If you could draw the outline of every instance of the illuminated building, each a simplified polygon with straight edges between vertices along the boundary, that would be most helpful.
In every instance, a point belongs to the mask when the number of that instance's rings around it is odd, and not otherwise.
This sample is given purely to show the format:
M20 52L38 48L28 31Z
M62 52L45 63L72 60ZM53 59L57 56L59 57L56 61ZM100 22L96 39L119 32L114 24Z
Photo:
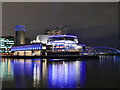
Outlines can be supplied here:
M78 45L78 40L77 36L71 35L52 35L54 36L50 36L47 41L47 45L52 45L53 52L54 51L60 52L63 51L67 51L72 52L81 51L82 50L82 46L80 45Z
M11 49L12 52L14 52L14 55L17 56L17 55L20 56L34 56L32 55L40 56L42 53L41 54L42 50L45 50L41 48L43 47L43 45L39 43L37 43L35 44L23 45L17 46L13 46Z
M35 56L47 55L49 51L50 52L77 52L78 55L81 51L82 53L83 45L78 45L78 40L77 36L71 35L64 35L65 33L65 28L67 27L63 26L60 26L56 28L58 29L53 29L48 31L47 33L49 34L45 35L38 35L35 40L32 41L31 40L29 45L29 41L27 38L26 41L28 41L28 43L25 43L25 27L24 25L16 25L16 29L15 27L16 33L16 44L17 46L12 47L12 50L10 51L14 52L14 55L23 56L33 56L37 55Z
M25 43L25 26L23 25L16 25L15 29L16 35L16 45L26 44Z
M40 44L41 43L42 44L42 48L41 51L45 51L46 54L45 55L49 54L48 55L52 52L74 52L70 54L74 54L73 53L79 54L79 52L82 52L82 48L83 49L85 45L81 44L78 44L78 40L77 36L71 35L38 35L35 40L31 41L31 44L35 44L39 43Z
M14 37L10 36L6 37L0 37L0 53L4 53L2 54L7 53L11 53L11 48L14 44Z
M30 42L31 44L34 43L40 43L47 44L47 39L48 39L50 35L39 35L35 38L37 39Z

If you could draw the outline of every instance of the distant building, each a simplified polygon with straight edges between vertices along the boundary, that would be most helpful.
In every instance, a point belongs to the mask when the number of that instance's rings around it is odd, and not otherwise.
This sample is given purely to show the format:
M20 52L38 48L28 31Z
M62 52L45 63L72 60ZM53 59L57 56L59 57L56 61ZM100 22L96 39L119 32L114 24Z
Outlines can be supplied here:
M25 44L30 44L30 38L25 38Z
M16 45L26 44L25 43L25 26L23 25L16 25L15 29L16 35Z
M14 44L14 37L10 36L6 37L0 37L0 53L10 53L11 52L11 48Z

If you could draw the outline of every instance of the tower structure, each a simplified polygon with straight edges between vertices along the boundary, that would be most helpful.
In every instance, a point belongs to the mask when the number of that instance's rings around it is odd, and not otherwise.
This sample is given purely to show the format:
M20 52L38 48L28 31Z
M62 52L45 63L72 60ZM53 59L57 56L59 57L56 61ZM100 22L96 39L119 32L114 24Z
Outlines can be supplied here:
M16 45L26 44L25 43L25 26L23 25L16 25L15 29L16 37Z

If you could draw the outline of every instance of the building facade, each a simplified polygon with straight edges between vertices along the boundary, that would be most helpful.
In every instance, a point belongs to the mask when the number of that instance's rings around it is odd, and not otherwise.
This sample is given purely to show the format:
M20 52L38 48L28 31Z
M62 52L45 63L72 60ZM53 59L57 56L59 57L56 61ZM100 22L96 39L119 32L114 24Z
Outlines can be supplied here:
M50 36L47 41L47 45L52 45L52 51L55 52L76 52L79 51L77 52L82 51L82 46L80 45L78 45L78 40L77 36L71 35L52 35L54 36Z
M43 44L38 43L34 43L34 44L25 45L13 46L11 49L11 50L14 54L14 56L39 56L43 55L44 50L46 50L46 48L44 48Z
M10 54L11 52L11 48L14 44L14 37L10 36L6 37L0 37L0 53L4 54L2 55Z
M25 43L25 26L23 25L16 25L15 29L16 35L16 45L26 44Z

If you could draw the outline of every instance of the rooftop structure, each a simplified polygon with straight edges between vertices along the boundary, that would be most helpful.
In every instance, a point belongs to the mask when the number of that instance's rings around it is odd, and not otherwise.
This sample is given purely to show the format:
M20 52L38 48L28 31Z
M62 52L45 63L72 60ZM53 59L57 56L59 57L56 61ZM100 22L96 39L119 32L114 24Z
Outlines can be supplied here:
M34 43L40 43L47 44L47 41L50 35L40 35L36 36L36 39L30 42L31 44Z
M49 35L62 35L66 33L66 26L58 26L56 29L46 30L46 33L44 34Z
M23 25L16 25L15 30L16 31L25 31L25 26Z

